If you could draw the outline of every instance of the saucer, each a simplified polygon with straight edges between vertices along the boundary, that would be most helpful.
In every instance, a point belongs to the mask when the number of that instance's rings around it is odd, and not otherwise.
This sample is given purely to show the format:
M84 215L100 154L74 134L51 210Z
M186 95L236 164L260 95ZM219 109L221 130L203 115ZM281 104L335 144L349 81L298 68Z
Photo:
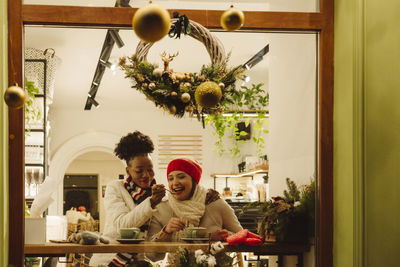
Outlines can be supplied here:
M189 243L201 243L208 242L209 238L205 237L206 238L187 238L184 237L180 239L182 240Z
M146 239L140 238L136 239L117 239L118 242L124 244L134 244L139 243L145 240Z

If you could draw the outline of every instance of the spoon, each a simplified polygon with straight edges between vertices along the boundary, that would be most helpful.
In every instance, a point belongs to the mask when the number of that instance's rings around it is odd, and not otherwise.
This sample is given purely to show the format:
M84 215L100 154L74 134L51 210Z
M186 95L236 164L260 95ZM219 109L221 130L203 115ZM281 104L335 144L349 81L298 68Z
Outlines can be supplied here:
M172 194L177 194L174 192L170 191L170 190L165 188L165 190Z

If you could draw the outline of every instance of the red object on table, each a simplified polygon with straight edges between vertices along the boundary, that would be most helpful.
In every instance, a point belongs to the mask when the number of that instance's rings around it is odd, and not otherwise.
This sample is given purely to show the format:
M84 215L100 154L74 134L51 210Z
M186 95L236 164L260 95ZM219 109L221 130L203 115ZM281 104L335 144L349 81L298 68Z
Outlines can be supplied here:
M258 245L262 244L262 237L251 232L246 229L243 230L226 238L226 242L227 241L229 245L243 244L243 243L247 245Z
M262 240L262 237L253 233L249 231L247 237L250 238L256 238Z
M262 241L261 239L255 238L246 238L244 242L244 244L249 245L261 245Z
M244 229L244 230L238 232L232 235L227 237L226 240L230 245L240 244L244 242L247 237L248 231L249 233L248 229Z

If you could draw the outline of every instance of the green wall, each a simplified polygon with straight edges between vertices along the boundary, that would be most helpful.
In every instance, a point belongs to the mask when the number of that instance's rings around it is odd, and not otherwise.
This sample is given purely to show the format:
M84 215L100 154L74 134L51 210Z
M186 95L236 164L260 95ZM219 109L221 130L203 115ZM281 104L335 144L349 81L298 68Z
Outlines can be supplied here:
M400 248L400 103L400 30L399 26L400 12L400 4L398 0L375 1L365 0L365 80L365 160L366 164L365 187L366 220L365 237L365 256L367 267L378 266L400 266L398 255Z
M352 0L335 0L335 43L334 72L335 78L334 83L334 242L333 247L334 267L343 267L352 266L352 260L354 255L353 244L353 225L354 221L353 214L354 209L353 204L353 116L352 116L353 110L353 63L351 59L353 58L353 29L352 25L353 11Z
M400 60L400 32L399 28L400 4L398 0L379 1L375 0L335 0L335 83L334 128L334 217L334 266L374 267L379 266L400 266L397 257L400 246L400 163L400 140L399 136L400 124Z
M1 149L0 162L0 266L7 266L8 258L8 214L8 196L7 192L8 184L8 163L7 128L7 109L4 101L3 100L4 91L7 87L7 35L7 1L0 1L0 43L0 90L1 94L0 107L0 145Z

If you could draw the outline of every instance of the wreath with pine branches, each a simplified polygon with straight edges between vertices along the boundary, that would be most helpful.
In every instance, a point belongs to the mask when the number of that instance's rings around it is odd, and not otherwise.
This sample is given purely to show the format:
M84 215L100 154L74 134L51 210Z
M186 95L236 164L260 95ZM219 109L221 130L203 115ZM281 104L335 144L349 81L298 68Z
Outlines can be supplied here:
M245 70L242 65L234 67L228 67L229 54L226 56L224 48L220 40L207 29L198 23L188 19L185 15L171 19L171 26L169 36L179 38L181 33L189 35L204 44L211 58L211 63L208 65L203 65L199 73L181 72L175 72L169 68L169 64L179 53L167 55L165 51L160 55L164 64L162 69L156 64L147 62L147 55L153 44L142 41L139 42L135 54L129 57L124 57L120 58L119 66L125 73L125 77L131 80L134 88L141 92L158 107L162 108L177 117L183 117L185 113L196 116L204 122L203 117L204 114L221 114L229 104L233 103L234 96L237 92L235 85L236 79L242 79Z

